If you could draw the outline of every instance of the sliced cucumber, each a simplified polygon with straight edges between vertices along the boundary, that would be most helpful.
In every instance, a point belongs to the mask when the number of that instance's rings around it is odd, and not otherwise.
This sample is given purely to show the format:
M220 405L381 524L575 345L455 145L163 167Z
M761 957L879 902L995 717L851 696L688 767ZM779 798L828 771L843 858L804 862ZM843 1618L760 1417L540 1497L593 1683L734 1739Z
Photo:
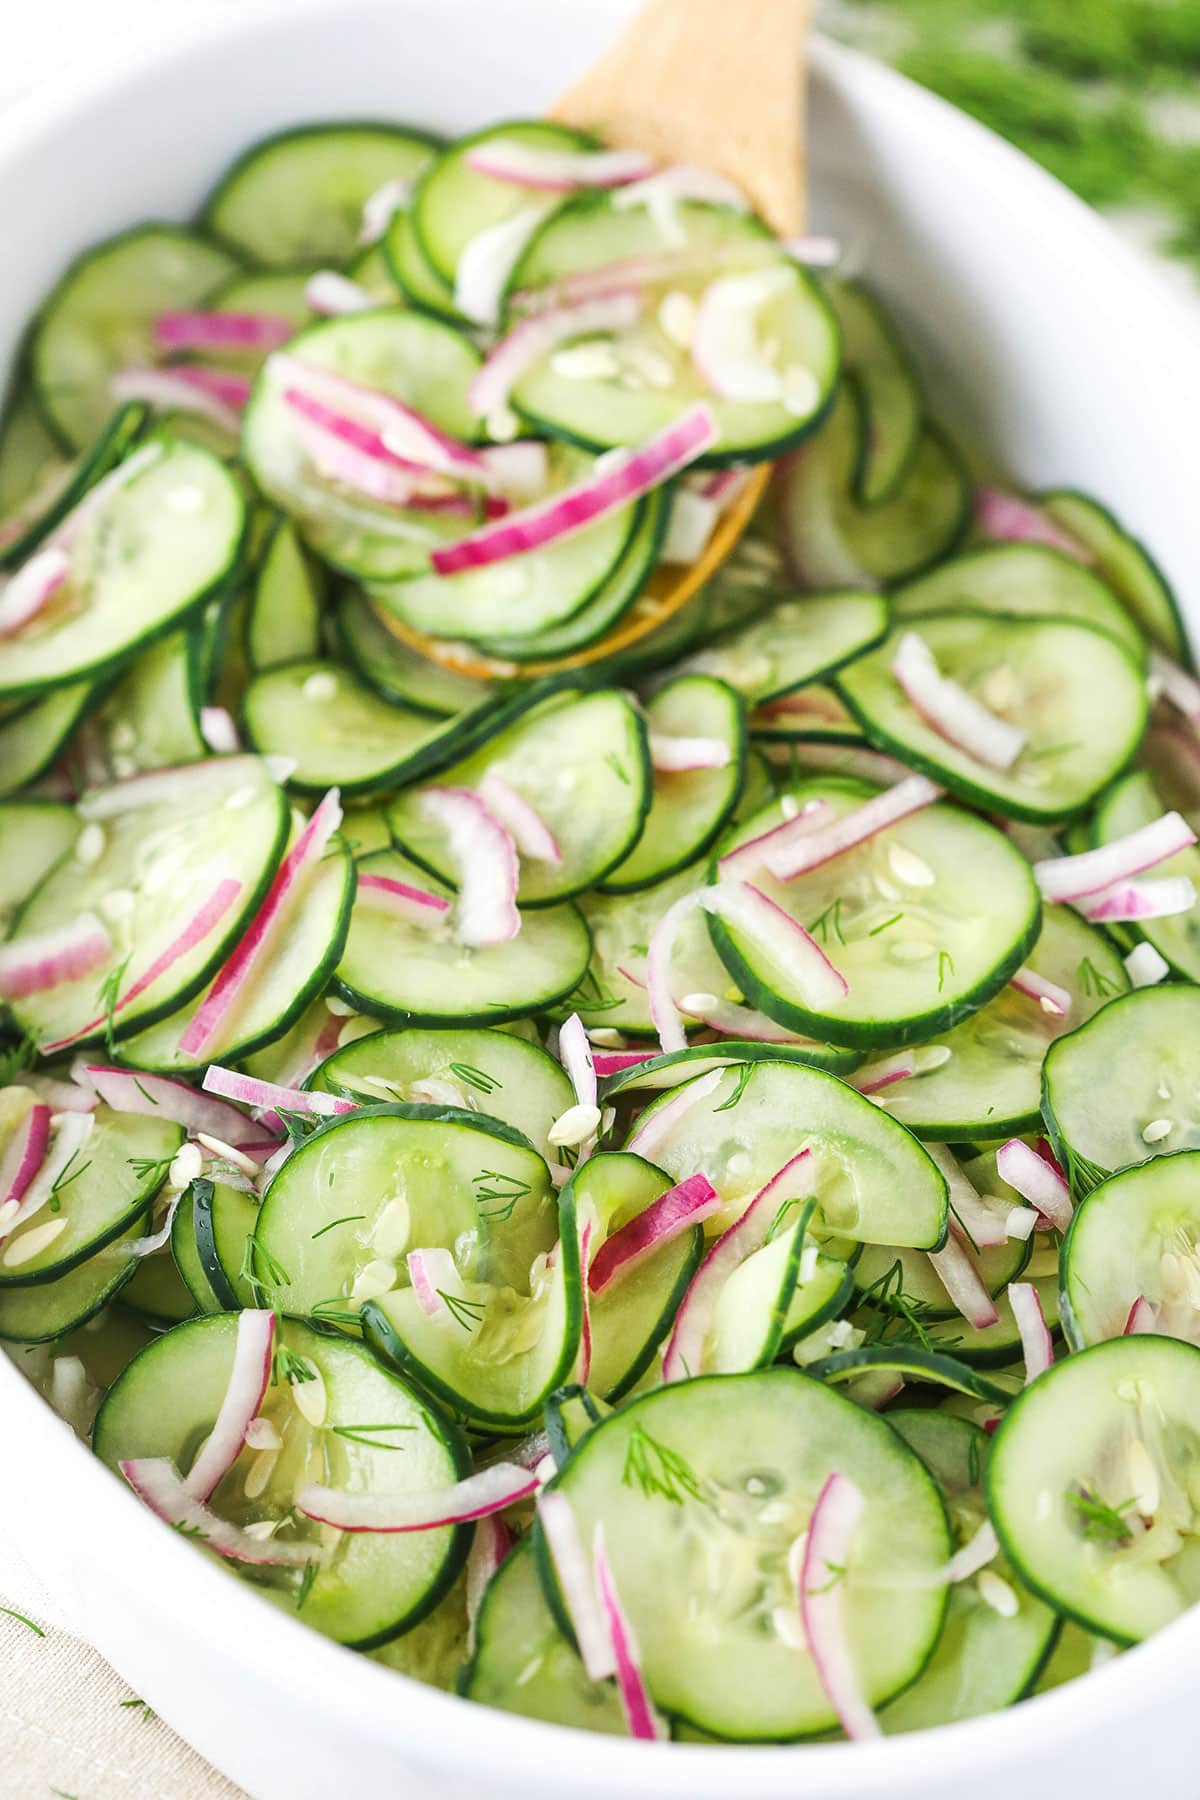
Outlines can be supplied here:
M693 1045L682 1051L653 1056L607 1079L604 1084L605 1098L614 1099L621 1094L651 1093L676 1087L714 1068L758 1062L793 1061L841 1075L851 1073L860 1060L855 1053L832 1046L800 1040L775 1043L725 1039L718 1043Z
M1000 1316L996 1324L982 1328L970 1327L963 1318L930 1321L924 1328L925 1335L934 1350L948 1352L959 1365L993 1370L997 1379L1017 1359L1022 1358L1022 1338L1013 1314L1008 1292L995 1295L996 1309ZM1056 1276L1035 1276L1029 1279L1037 1294L1045 1322L1053 1334L1059 1326L1058 1282ZM995 1399L995 1391L990 1391L982 1397ZM1019 1378L1014 1386L1022 1385Z
M460 1577L434 1610L399 1637L390 1640L369 1653L372 1660L428 1686L451 1692L468 1653L468 1628L465 1575Z
M153 326L159 313L196 306L234 273L238 262L225 248L195 232L175 225L142 225L90 249L72 263L51 294L34 329L30 350L32 376L40 408L66 445L79 450L91 444L108 423L115 406L108 384L119 369L155 361Z
M120 1288L119 1314L110 1313L105 1316L104 1329L108 1329L115 1315L131 1321L162 1328L196 1315L197 1306L193 1296L183 1279L169 1249L133 1259L137 1264L131 1279Z
M518 900L523 905L543 905L592 887L625 858L641 834L651 800L651 776L643 721L626 695L604 688L591 694L576 690L557 694L491 738L464 760L442 770L438 783L454 787L475 787L487 773L501 777L533 807L554 837L561 857L556 864L522 856ZM388 812L393 838L409 856L445 881L453 878L444 832L423 814L421 790L411 789L399 795Z
M65 465L53 461L47 473L46 465L34 462L35 474L30 493L22 496L23 505L10 512L0 501L0 568L21 566L41 541L109 470L121 462L143 430L149 410L139 402L118 407L85 455ZM10 426L0 442L0 458L4 457ZM0 494L3 489L2 475L3 465L0 461Z
M802 743L865 746L866 740L861 728L840 699L834 687L813 682L752 713L749 722L751 737L763 746Z
M13 801L0 804L0 935L6 934L13 917L48 872L74 845L80 830L77 816L70 807L49 801Z
M686 669L722 678L756 707L842 668L881 640L888 628L888 604L877 594L844 591L787 600L747 625L686 659Z
M1152 822L1166 810L1150 774L1134 771L1118 782L1103 796L1092 819L1092 842L1100 846ZM1174 973L1191 982L1200 981L1200 914L1195 906L1186 912L1138 922L1128 928L1133 937L1151 943L1168 962ZM1154 877L1182 876L1200 885L1200 849L1190 847L1154 867Z
M95 713L96 725L108 750L110 765L124 776L197 761L209 753L200 725L200 709L203 702L203 640L195 626L159 639L130 664Z
M942 735L919 714L892 672L900 638L918 625L901 624L878 649L859 660L839 678L839 691L873 743L940 781L966 801L1029 820L1058 819L1079 812L1132 758L1146 724L1147 702L1143 672L1131 656L1108 634L1074 622L1044 618L998 619L974 612L946 612L919 620L919 634L935 658L940 671L1025 734L1026 744L1009 770L996 769ZM1103 734L1094 730L1097 711L1106 720Z
M547 1009L575 988L587 968L591 940L582 915L570 904L523 914L520 935L508 943L472 950L358 902L353 910L349 935L336 978L341 993L358 1009L391 1024L493 1025ZM446 892L421 869L396 853L383 851L364 858L359 868L428 889Z
M854 484L860 503L871 507L889 498L902 481L919 447L923 421L923 399L917 374L881 303L860 281L846 280L831 282L827 291L841 330L843 367L858 381L866 422Z
M962 1324L962 1315L948 1294L929 1259L918 1252L887 1246L867 1245L853 1265L853 1283L860 1297L886 1311L897 1313L894 1296L897 1292L922 1321L947 1318ZM1030 1240L1010 1239L1000 1246L978 1250L968 1245L964 1251L987 1293L996 1296L1019 1277L1030 1258L1032 1247Z
M1083 546L1102 578L1117 595L1145 633L1175 658L1187 658L1188 652L1186 635L1175 597L1168 582L1144 545L1126 531L1098 501L1067 488L1041 493L1037 502L1050 517Z
M258 673L301 658L319 655L321 610L325 583L322 570L307 555L291 522L280 516L271 529L257 569L245 616L246 654L249 667Z
M414 182L436 152L436 139L391 125L353 122L307 126L279 133L251 147L234 163L205 204L202 218L209 229L251 262L275 268L346 261L359 245L365 201L386 182Z
M0 796L8 796L33 784L52 768L94 699L97 690L93 683L85 681L54 689L30 706L16 706L9 716L0 717Z
M1200 1569L1190 1545L1195 1519L1193 1473L1200 1450L1200 1350L1174 1339L1141 1333L1096 1345L1056 1364L1016 1398L995 1436L986 1472L987 1506L1005 1553L1031 1589L1060 1612L1117 1643L1135 1643L1177 1617L1200 1595Z
M408 300L417 307L438 317L449 320L456 319L453 288L436 271L425 254L413 225L412 214L407 210L400 210L394 215L383 240L383 250L389 266Z
M795 1738L828 1729L836 1721L810 1658L798 1657L775 1626L776 1609L796 1609L795 1579L787 1570L790 1547L807 1526L819 1492L834 1468L856 1483L867 1500L848 1568L841 1576L846 1627L858 1680L872 1703L879 1705L917 1676L936 1643L945 1612L946 1590L920 1584L948 1556L949 1534L941 1498L924 1465L886 1424L795 1370L779 1368L748 1375L705 1378L679 1383L637 1399L590 1432L549 1487L569 1499L584 1543L602 1520L614 1579L636 1634L650 1695L667 1711L721 1737L747 1741ZM687 1487L674 1484L668 1501L654 1477L667 1460L688 1473ZM542 1578L560 1607L541 1531L535 1540ZM738 1679L731 1680L729 1658L711 1654L717 1640L733 1655Z
M379 1495L406 1494L451 1485L471 1464L455 1429L402 1379L379 1365L361 1345L315 1332L296 1320L287 1320L279 1334L288 1359L276 1355L273 1378L260 1409L283 1442L260 1468L261 1451L244 1448L211 1499L217 1515L241 1527L270 1519L288 1541L323 1546L322 1528L292 1510L296 1493L311 1481L314 1463L328 1485ZM232 1564L267 1600L339 1642L367 1648L402 1632L432 1609L454 1580L466 1554L468 1535L462 1526L407 1533L341 1533L326 1563L309 1569ZM95 1452L114 1471L123 1460L165 1456L185 1472L212 1428L229 1382L238 1325L233 1315L219 1314L179 1324L136 1356L109 1392L97 1417L93 1439ZM296 1396L302 1386L311 1390L304 1404Z
M0 419L0 567L21 562L50 508L61 510L61 502L76 475L79 462L67 456L42 416L26 374L17 374L5 395L3 415Z
M794 1029L857 1047L913 1042L958 1023L999 991L1024 960L1038 933L1041 909L1030 866L1005 836L979 818L953 806L939 804L917 812L850 851L785 884L764 874L757 877L764 892L809 931L848 983L847 995L818 1012L793 974L748 936L715 917L708 922L713 942L741 992L765 1013ZM838 818L855 811L873 792L864 784L832 778L791 788L790 799L797 807L816 797L825 800ZM724 841L722 854L776 826L788 815L774 802ZM979 916L978 894L989 894L987 917Z
M139 1259L122 1253L147 1229L147 1214L132 1221L123 1235L107 1246L110 1254L94 1256L55 1280L28 1286L4 1286L0 1294L0 1341L36 1344L51 1342L92 1319L118 1295L137 1273Z
M1200 1266L1197 1262L1197 1242L1200 1237L1200 1153L1184 1150L1123 1171L1096 1186L1076 1210L1061 1252L1064 1327L1076 1349L1124 1334L1137 1301L1145 1300L1153 1307L1154 1331L1200 1344L1200 1315L1193 1296L1200 1292Z
M477 707L491 693L491 684L448 670L416 653L389 631L361 590L350 586L343 593L335 612L339 645L357 674L385 698L437 717L444 717Z
M959 1357L917 1344L893 1340L867 1343L858 1348L840 1351L805 1364L812 1375L835 1386L848 1386L853 1390L865 1377L873 1375L899 1375L904 1382L943 1388L1003 1406L1010 1400L1010 1390L979 1374Z
M203 604L227 577L239 554L246 517L239 487L223 464L203 449L162 438L146 448L147 462L127 484L109 496L73 546L71 574L42 613L6 642L0 673L0 697L35 694L108 671L141 645L146 645Z
M202 1312L235 1311L258 1304L258 1292L248 1272L256 1267L246 1246L254 1231L258 1208L254 1197L220 1183L204 1178L195 1180L181 1198L172 1223L171 1249L177 1268L197 1309Z

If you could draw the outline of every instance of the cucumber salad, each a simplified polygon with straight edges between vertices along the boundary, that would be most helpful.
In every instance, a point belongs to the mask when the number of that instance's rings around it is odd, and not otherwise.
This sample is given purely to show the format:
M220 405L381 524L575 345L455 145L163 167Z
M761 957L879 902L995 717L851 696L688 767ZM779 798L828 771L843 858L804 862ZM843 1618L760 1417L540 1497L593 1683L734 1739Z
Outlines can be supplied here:
M1173 595L1145 548L1098 502L1069 488L1027 496L952 440L889 312L829 240L776 238L726 181L529 120L446 142L384 123L309 126L249 148L188 224L149 223L81 253L31 322L0 435L0 1331L8 1355L144 1506L266 1603L410 1676L530 1718L640 1738L765 1743L902 1733L999 1709L1090 1670L1200 1599L1200 695Z

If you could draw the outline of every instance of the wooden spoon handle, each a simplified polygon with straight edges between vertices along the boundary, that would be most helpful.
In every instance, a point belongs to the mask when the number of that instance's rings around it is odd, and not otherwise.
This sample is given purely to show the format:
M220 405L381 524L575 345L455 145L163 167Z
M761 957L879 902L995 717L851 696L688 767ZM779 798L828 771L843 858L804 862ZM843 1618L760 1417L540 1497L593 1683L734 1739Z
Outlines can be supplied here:
M604 56L551 108L550 117L594 132L616 145L642 149L663 162L687 163L715 170L735 182L776 231L786 236L803 231L805 212L803 149L804 62L810 0L649 0Z

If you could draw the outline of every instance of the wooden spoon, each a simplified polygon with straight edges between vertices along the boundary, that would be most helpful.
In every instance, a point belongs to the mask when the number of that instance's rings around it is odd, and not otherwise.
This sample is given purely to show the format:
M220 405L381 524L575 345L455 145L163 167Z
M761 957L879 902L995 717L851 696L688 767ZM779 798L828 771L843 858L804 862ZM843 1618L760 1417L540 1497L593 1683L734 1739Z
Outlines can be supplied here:
M805 229L804 66L810 0L646 0L641 10L596 64L551 107L549 117L593 133L616 146L643 149L661 163L690 163L723 174L737 185L777 233L787 237ZM762 465L718 522L701 558L686 567L660 566L641 597L606 637L567 657L518 665L497 662L460 643L427 637L380 610L379 618L396 637L440 665L480 679L541 675L601 660L647 636L688 601L724 562L753 516L769 481L770 465Z

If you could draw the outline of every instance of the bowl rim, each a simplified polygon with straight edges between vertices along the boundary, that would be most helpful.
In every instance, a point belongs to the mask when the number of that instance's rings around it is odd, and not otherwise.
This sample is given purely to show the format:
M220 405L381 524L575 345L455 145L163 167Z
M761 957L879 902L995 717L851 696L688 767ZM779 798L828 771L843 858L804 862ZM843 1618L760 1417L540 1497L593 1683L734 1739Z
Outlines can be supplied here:
M517 1782L570 1756L579 1793L622 1793L657 1800L668 1769L699 1800L726 1800L733 1786L768 1800L806 1794L836 1800L903 1778L918 1780L935 1758L940 1778L972 1778L990 1760L1032 1762L1091 1730L1102 1715L1111 1727L1139 1711L1200 1646L1200 1611L1193 1609L1148 1641L1077 1680L998 1713L866 1744L823 1743L777 1746L646 1744L521 1718L442 1692L336 1644L268 1604L162 1527L57 1416L8 1358L0 1355L0 1394L27 1502L43 1481L68 1483L82 1533L114 1563L136 1559L148 1610L165 1605L186 1616L192 1641L260 1686L286 1671L279 1698L321 1714L332 1724L432 1767L465 1769ZM1133 286L1143 321L1165 337L1163 359L1200 375L1194 317L1143 256L1045 170L955 107L860 53L819 38L812 45L810 78L858 111L902 116L905 132L928 150L931 164L957 152L988 169L1009 204L1032 208L1089 263L1102 258L1109 276ZM0 124L0 178L17 155L64 130L86 101L141 80L219 39L228 45L339 10L385 8L370 0L257 0L253 7L216 12L166 28L145 42L120 47L16 99ZM614 0L572 0L573 7L612 17ZM412 0L390 0L391 11Z

